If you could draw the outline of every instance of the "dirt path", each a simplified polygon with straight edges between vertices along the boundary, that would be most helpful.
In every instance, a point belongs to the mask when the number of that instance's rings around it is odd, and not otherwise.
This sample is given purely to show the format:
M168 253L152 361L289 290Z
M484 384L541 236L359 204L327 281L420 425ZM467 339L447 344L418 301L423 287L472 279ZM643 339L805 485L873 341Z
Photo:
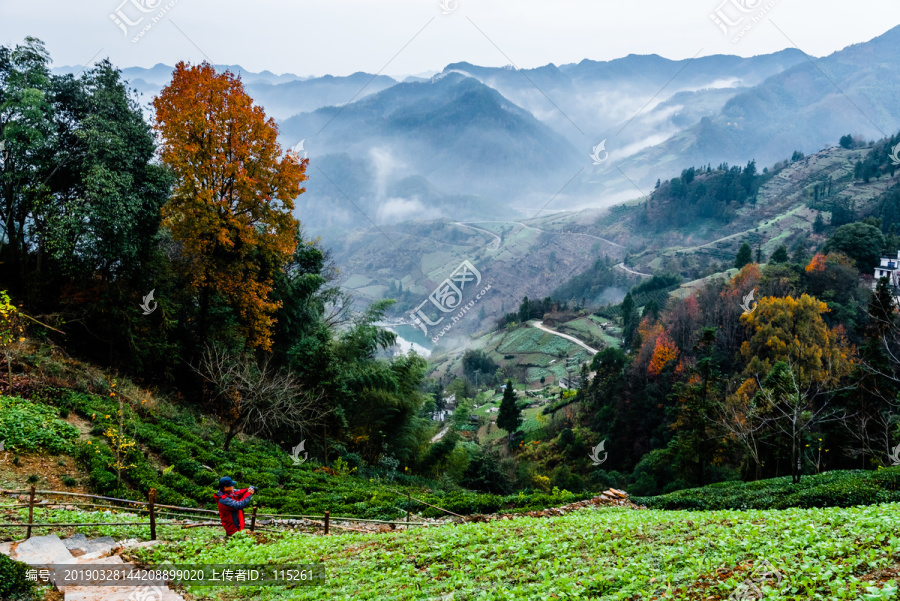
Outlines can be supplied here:
M447 426L432 438L431 442L434 443L438 442L449 430L450 426Z

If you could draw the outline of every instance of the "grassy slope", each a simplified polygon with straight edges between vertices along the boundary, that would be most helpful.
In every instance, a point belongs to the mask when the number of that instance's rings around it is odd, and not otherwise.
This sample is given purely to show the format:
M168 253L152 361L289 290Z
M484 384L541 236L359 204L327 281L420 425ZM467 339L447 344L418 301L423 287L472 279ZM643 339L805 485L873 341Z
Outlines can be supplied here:
M433 528L390 535L345 534L330 538L293 534L270 534L219 542L216 529L161 529L163 538L174 542L143 554L143 561L222 564L243 562L324 563L330 578L326 587L289 589L230 589L227 593L200 587L190 591L200 599L432 599L455 590L454 599L545 599L550 598L643 599L725 599L747 575L745 562L765 558L784 573L783 591L766 598L791 599L897 599L896 594L883 581L896 579L900 542L894 534L900 524L900 505L894 503L860 507L771 510L668 511L584 510L557 519L522 518L511 521ZM894 500L900 480L900 468L872 472L844 472L805 477L800 487L792 487L783 478L757 483L723 483L646 500L649 504L684 503L696 498L707 506L744 500L744 506L768 507L787 504L791 494L808 505L870 503ZM142 425L161 448L171 443L170 435L187 445L222 435L215 425L163 405L157 422L142 420ZM370 497L382 484L313 472L298 468L305 480L313 477L322 491L304 482L305 501L320 494L323 502L344 506L346 494L364 494L363 506L380 505ZM256 462L254 470L285 469L277 450L258 449L259 442L246 441L225 461ZM145 527L73 527L64 532L136 537L147 536ZM39 510L36 518L60 523L96 521L105 515L59 511L48 515ZM73 412L113 402L111 398L81 393L82 397L67 404ZM539 500L542 506L561 505L574 499L545 497ZM57 418L40 409L34 413L42 425ZM272 498L291 492L279 487L268 492ZM23 438L34 439L35 428L22 428ZM164 467L166 452L156 456ZM117 515L115 521L139 519ZM0 538L10 538L16 533L5 531ZM26 510L15 510L21 520ZM78 444L89 436L81 432ZM96 433L91 441L103 443Z

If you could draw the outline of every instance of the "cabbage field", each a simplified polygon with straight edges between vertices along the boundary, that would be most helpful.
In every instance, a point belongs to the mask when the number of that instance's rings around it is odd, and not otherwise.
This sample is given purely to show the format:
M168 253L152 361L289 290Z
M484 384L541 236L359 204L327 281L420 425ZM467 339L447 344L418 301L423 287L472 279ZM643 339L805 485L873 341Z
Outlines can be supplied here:
M401 600L450 599L516 600L561 599L635 600L640 599L702 600L749 599L897 599L900 504L886 504L845 508L692 512L609 508L580 510L557 518L530 518L425 528L390 534L344 534L328 537L291 534L241 534L226 543L206 535L139 552L146 563L324 563L328 583L318 587L220 589L193 587L187 590L198 599L312 600L391 599Z

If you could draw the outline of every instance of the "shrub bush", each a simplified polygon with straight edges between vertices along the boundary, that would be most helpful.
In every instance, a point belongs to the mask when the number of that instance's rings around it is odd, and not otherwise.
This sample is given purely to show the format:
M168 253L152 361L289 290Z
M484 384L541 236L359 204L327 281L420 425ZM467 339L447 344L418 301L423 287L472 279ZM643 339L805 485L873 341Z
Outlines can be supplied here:
M199 462L192 459L184 459L175 463L175 467L174 469L183 475L189 478L193 478L202 469Z
M461 484L468 489L489 493L504 495L510 493L512 489L512 484L506 474L502 471L496 458L490 455L481 454L475 456L466 469Z
M690 510L725 510L768 509L840 507L887 502L900 502L900 467L873 471L852 470L827 472L816 475L803 476L799 484L792 484L790 476L751 482L729 481L652 497L634 497L633 501L653 509Z
M7 601L24 601L33 599L35 591L35 584L27 580L26 575L27 565L13 560L4 554L0 554L0 599Z
M208 486L212 487L216 486L219 478L214 472L202 469L195 474L193 478L196 483L202 486Z

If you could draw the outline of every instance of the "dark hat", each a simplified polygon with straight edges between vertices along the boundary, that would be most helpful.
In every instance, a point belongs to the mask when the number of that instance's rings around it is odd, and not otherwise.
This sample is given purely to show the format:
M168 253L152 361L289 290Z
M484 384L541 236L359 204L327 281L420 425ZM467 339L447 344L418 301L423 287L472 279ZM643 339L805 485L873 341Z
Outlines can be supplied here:
M238 484L230 477L226 476L219 479L219 488L220 490L226 487L230 486L234 487Z

